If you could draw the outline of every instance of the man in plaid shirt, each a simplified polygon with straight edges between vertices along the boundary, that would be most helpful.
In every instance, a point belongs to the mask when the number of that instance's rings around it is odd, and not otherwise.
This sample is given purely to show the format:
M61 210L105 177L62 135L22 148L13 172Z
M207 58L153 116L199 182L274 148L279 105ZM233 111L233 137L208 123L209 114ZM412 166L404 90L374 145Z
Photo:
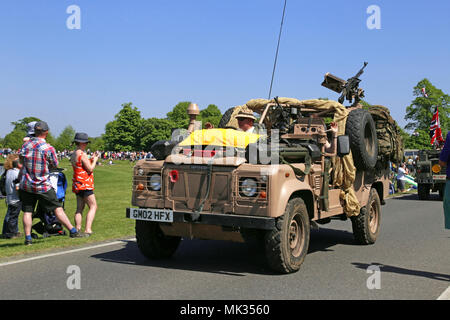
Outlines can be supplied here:
M21 159L23 163L20 185L20 198L22 202L22 209L24 213L23 219L25 235L25 244L28 245L32 244L31 234L32 222L32 214L38 200L47 211L53 211L58 219L70 232L70 237L75 238L84 237L73 226L63 210L61 202L58 201L55 191L50 184L49 171L50 168L56 168L58 164L57 156L54 148L45 141L49 129L47 123L43 121L40 121L35 124L35 137L24 143L20 152Z

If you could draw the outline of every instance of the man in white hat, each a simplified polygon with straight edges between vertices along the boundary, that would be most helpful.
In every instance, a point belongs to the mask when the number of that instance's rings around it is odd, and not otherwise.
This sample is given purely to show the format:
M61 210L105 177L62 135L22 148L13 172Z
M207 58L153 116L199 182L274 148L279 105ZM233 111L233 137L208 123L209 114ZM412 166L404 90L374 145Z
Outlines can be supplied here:
M254 126L254 122L256 119L254 116L252 112L245 111L241 111L237 114L236 118L238 122L239 129L245 132L250 133L254 133L255 128Z

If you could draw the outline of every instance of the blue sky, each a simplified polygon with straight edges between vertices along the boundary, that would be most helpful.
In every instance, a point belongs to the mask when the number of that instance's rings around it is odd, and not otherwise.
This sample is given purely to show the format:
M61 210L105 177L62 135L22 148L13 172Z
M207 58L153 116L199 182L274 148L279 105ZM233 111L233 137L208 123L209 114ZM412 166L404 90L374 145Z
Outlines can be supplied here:
M103 133L105 126L121 108L122 103L131 102L139 108L143 117L164 117L179 101L194 101L202 108L214 103L223 111L232 106L242 104L253 98L267 98L284 0L145 0L69 0L1 0L0 8L0 137L12 131L11 122L27 116L35 116L47 121L53 134L57 136L67 124L94 137ZM337 100L337 94L320 86L326 71L345 79L355 74L365 61L370 62L361 78L368 103L388 105L394 118L403 126L406 106L414 99L412 92L414 86L425 77L446 93L450 94L450 0L414 1L346 0L340 1L324 0L310 1L288 0L284 27L272 95L305 99L324 97ZM74 4L81 8L81 30L70 30L66 27L67 7ZM370 5L378 5L381 10L381 30L369 30L365 24L370 15L365 12Z

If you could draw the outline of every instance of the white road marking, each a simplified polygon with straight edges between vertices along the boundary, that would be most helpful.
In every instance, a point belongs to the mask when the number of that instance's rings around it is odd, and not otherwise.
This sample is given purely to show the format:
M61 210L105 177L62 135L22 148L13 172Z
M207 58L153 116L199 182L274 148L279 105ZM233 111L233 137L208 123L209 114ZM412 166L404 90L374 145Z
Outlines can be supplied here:
M37 256L19 260L2 263L0 263L0 267L31 261L41 259L57 256L62 255L78 252L109 246L119 244L123 244L125 240L121 240L119 241L109 242L107 243L91 246L70 250L60 252L49 254ZM132 239L126 239L129 241L135 241L136 239L134 238Z
M450 285L438 298L437 300L450 300Z

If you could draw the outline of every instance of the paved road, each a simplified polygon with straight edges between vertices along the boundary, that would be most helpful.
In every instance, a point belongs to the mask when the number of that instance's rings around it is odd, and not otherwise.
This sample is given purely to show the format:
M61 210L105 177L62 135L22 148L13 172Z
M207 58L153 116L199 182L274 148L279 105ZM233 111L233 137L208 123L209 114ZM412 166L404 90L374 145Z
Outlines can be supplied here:
M350 221L335 221L312 233L310 250L300 271L290 275L276 275L265 267L263 257L255 245L216 241L184 240L173 259L159 262L147 261L139 252L134 240L123 240L107 246L24 262L0 266L1 299L346 299L437 299L450 285L450 231L443 229L442 203L436 199L429 201L419 201L414 194L400 199L390 199L383 208L382 227L377 244L370 246L359 246L354 244ZM376 273L367 273L367 267L377 265L380 269L380 289L367 289L367 279ZM81 289L68 290L67 281L73 279L74 271L67 272L70 265L79 265ZM69 281L73 285L77 284L73 281Z

